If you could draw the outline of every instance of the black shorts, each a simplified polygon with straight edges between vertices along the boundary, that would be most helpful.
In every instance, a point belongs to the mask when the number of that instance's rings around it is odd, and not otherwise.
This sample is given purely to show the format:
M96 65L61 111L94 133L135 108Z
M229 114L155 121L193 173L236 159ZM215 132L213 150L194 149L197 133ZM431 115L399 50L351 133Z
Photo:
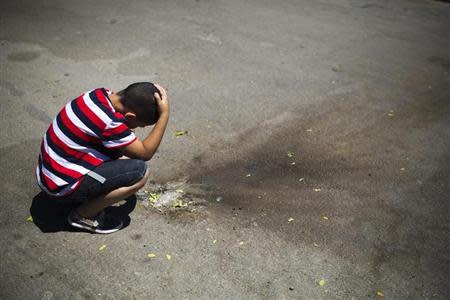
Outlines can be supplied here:
M119 159L105 162L92 171L104 178L104 182L102 183L103 180L99 180L92 177L89 174L84 176L80 185L73 193L63 197L64 201L79 203L85 202L106 194L121 187L130 186L141 180L145 175L147 168L145 161L136 159Z

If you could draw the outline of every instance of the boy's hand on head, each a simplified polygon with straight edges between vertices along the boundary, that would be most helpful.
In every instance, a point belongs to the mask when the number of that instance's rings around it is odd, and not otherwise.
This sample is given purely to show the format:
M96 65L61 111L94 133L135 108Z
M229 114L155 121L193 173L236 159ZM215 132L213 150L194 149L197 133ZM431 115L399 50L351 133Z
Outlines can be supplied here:
M161 95L161 96L157 93L154 94L155 97L157 102L158 107L158 111L160 114L161 115L167 114L168 115L170 110L169 105L168 96L167 98L167 93L163 87L158 84L154 84L155 86L159 91Z
M168 123L169 117L169 103L166 90L159 85L158 84L154 84L158 91L154 95L157 105L157 109L160 115L158 120L157 120L148 136L143 140L136 139L130 144L121 148L123 154L128 157L133 158L145 160L150 160L153 156L158 148L165 132Z
M167 93L165 89L161 86L159 84L155 84L155 87L159 90L154 95L156 102L157 107L159 114L159 118L154 125L151 131L145 139L143 140L136 139L130 144L121 148L123 154L128 157L133 158L145 160L149 160L152 158L159 146L163 137L169 121L169 101L167 98Z

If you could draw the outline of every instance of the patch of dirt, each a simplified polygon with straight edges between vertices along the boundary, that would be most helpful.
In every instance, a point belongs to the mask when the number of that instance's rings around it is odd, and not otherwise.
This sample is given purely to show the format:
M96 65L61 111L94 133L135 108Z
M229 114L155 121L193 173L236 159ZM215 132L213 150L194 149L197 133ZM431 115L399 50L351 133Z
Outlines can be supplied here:
M204 208L207 201L205 198L207 196L202 188L186 183L187 182L182 180L180 181L168 182L164 184L159 184L155 182L148 183L145 188L138 192L137 196L143 206L147 209L165 215L171 219L178 220L183 222L195 220L204 217L205 213L202 209Z

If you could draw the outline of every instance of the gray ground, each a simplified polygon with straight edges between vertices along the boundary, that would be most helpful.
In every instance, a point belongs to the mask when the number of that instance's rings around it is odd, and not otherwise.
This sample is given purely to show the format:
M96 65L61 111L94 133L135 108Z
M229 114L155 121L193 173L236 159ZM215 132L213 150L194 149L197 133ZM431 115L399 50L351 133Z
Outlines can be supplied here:
M450 227L449 223L450 163L450 4L433 1L368 1L364 0L314 1L299 0L155 1L25 1L0 2L1 191L0 204L0 299L363 299L372 298L399 299L448 299L450 295ZM153 171L152 180L158 183L187 180L185 188L207 202L192 212L182 211L161 214L138 203L131 215L131 224L116 234L104 236L69 232L44 233L28 219L31 202L38 192L33 175L41 136L61 106L87 89L103 86L116 90L140 80L158 81L168 88L172 105L171 122L157 157L148 164ZM187 130L189 135L174 137L175 130ZM153 260L146 255L151 252L157 255Z

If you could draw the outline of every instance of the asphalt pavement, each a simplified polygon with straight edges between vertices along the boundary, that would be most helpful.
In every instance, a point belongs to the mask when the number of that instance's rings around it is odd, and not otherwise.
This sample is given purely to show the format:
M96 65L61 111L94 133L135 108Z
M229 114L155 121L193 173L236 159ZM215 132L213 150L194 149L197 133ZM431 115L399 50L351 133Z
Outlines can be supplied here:
M420 0L376 1L360 0L211 1L201 0L177 1L7 1L0 2L0 180L0 299L450 299L450 4L442 1ZM130 83L143 80L157 82L168 89L172 112L169 126L157 155L148 163L152 174L145 194L109 211L122 215L128 225L113 235L97 235L70 230L63 222L68 210L43 197L35 182L34 172L41 138L54 116L64 104L86 91L99 86L118 91ZM159 211L141 201L160 185L177 186L191 203ZM137 134L143 138L149 129L141 129Z

